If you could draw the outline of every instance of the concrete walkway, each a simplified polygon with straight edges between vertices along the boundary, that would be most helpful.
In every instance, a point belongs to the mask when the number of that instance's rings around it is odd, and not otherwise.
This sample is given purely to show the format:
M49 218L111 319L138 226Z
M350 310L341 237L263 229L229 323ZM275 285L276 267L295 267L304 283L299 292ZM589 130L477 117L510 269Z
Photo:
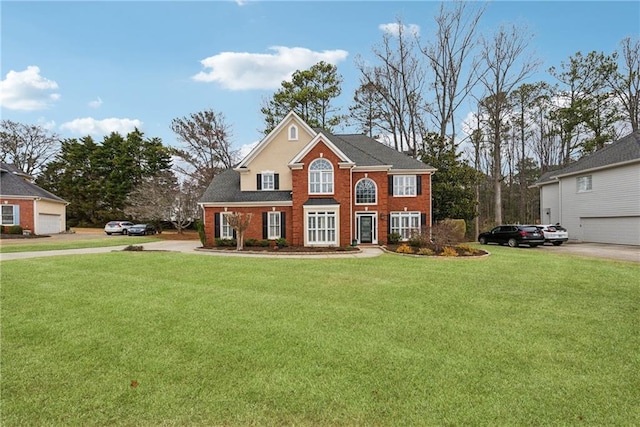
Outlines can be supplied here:
M140 244L145 250L177 252L201 255L216 256L257 257L300 258L350 258L373 257L383 254L383 252L380 248L374 247L364 247L359 251L335 253L318 253L308 254L285 253L275 254L273 253L224 251L201 249L201 245L199 241L190 240L184 241L177 241L168 240L157 242ZM61 250L7 253L0 254L0 261L67 255L74 255L104 253L116 251L122 251L127 245L117 246L94 248L72 249Z

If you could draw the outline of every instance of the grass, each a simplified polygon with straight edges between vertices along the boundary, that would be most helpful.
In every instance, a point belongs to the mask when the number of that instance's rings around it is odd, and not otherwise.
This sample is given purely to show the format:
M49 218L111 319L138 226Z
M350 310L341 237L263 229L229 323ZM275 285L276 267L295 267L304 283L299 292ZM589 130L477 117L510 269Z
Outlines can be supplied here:
M640 272L637 264L548 254L541 250L491 247L492 256L482 259L428 259L386 255L370 259L260 259L165 253L126 252L2 262L1 411L2 425L378 425L639 425Z
M138 236L113 236L109 237L93 238L83 240L61 241L53 242L49 242L44 239L32 239L28 242L23 241L16 243L4 244L0 246L0 253L13 253L20 252L43 251L102 247L117 246L135 244L154 242L159 240L158 238Z

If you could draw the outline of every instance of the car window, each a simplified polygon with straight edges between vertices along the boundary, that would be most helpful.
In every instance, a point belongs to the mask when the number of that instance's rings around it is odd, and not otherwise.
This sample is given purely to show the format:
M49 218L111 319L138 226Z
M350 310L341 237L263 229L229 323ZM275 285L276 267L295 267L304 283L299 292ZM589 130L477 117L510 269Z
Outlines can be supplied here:
M538 230L538 228L536 227L522 227L522 230L528 232L537 232Z

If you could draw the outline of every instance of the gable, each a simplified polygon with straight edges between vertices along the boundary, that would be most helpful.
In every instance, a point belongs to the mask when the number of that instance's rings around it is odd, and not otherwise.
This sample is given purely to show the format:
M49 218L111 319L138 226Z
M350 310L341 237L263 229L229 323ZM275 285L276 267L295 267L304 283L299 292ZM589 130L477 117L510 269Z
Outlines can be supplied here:
M68 204L65 200L34 184L19 176L12 172L9 172L4 169L0 171L0 196L7 198L28 198L32 199L39 198L63 204Z

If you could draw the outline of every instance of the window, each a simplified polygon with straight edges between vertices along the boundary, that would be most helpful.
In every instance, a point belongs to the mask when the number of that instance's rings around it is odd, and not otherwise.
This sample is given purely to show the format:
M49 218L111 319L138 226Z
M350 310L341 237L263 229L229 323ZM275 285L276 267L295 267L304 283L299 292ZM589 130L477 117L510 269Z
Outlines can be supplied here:
M390 214L390 233L398 233L404 239L409 239L414 232L419 232L421 229L421 217L420 212L398 212Z
M12 205L2 205L1 216L2 214L2 225L15 225L19 224L18 211L18 206Z
M584 176L580 177L577 178L577 192L584 192L591 191L592 189L592 177L593 176L589 175L588 176Z
M288 139L291 140L298 140L298 130L296 126L295 125L291 125L289 128L289 132Z
M232 214L231 212L220 212L221 219L220 224L220 238L225 239L234 239L234 232L233 228L229 225L228 220L228 216Z
M262 190L274 190L275 188L274 173L272 172L264 172L260 175L262 175Z
M356 204L375 204L377 200L376 185L374 181L368 178L364 178L357 183L355 188L356 198Z
M268 230L268 234L267 239L277 239L281 237L281 212L268 212L267 216L268 224L267 226Z
M393 196L416 196L416 175L393 175Z
M309 194L333 194L333 168L330 162L325 159L321 158L313 161L309 167Z
M316 245L320 244L327 245L337 245L336 220L336 212L319 211L315 212L307 212L307 244L312 245Z

